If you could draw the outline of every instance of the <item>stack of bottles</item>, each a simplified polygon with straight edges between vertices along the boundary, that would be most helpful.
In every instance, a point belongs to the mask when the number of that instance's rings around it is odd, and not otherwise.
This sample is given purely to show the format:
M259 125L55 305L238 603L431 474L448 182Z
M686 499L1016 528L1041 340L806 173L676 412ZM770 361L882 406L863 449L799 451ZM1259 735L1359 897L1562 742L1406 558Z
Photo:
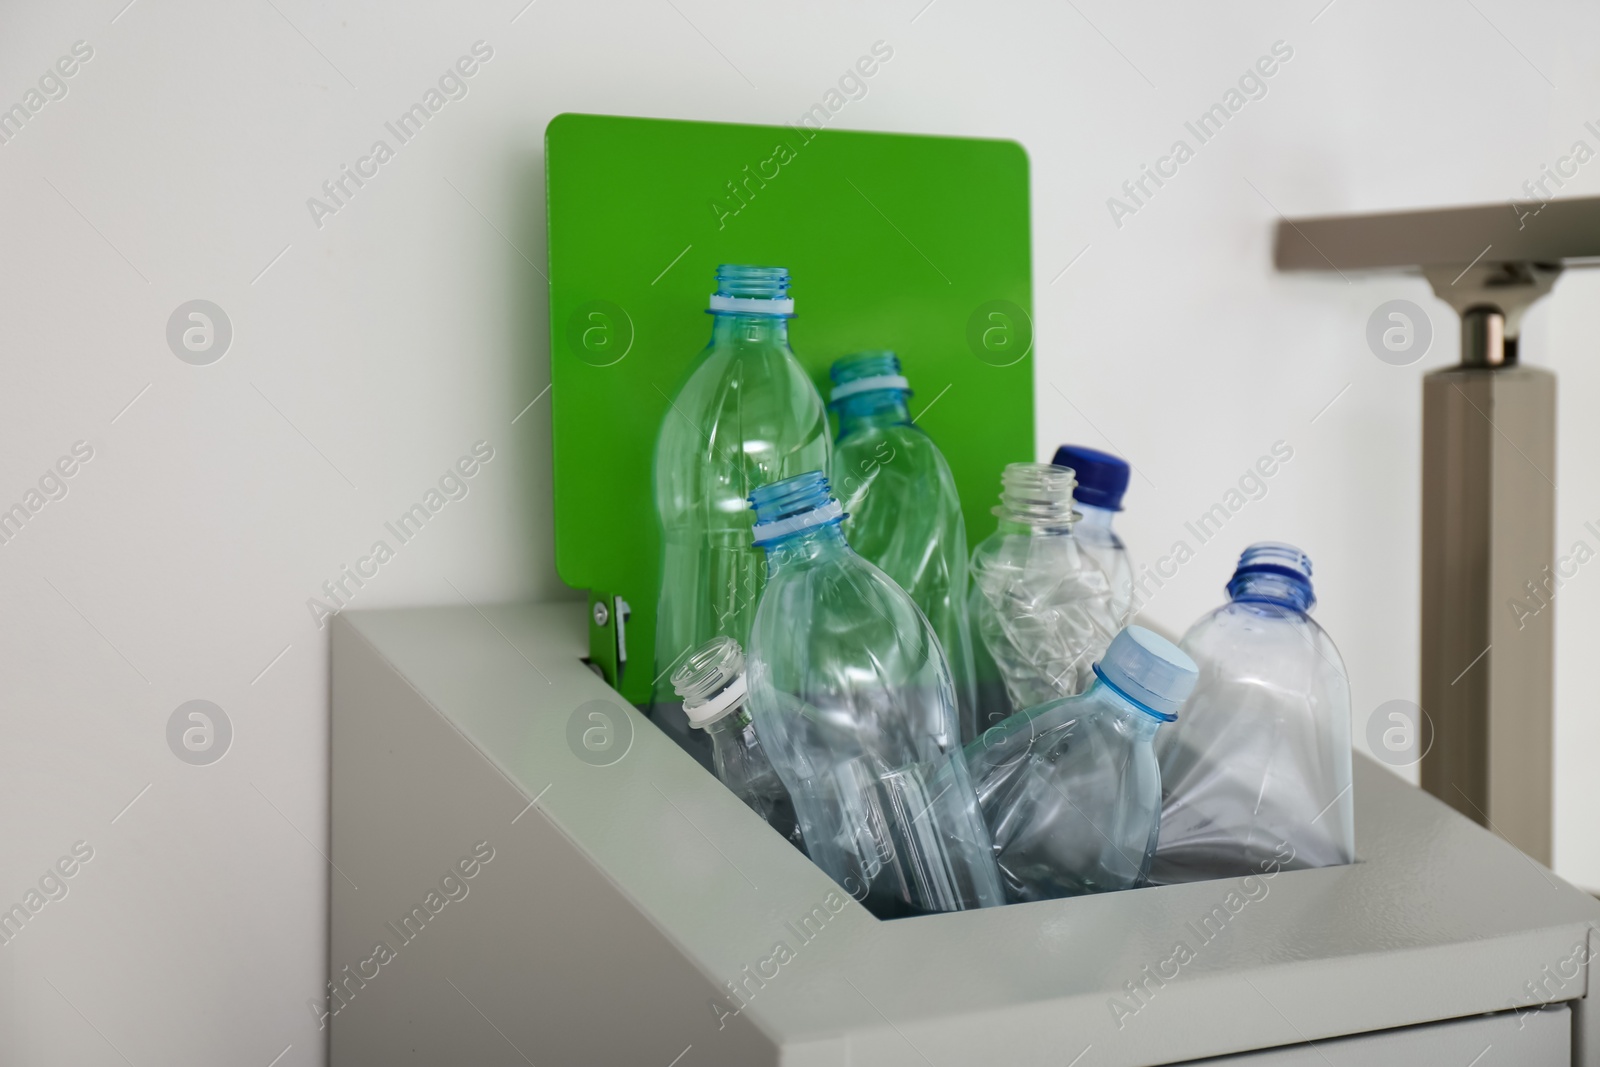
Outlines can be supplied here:
M789 345L787 324L795 309L783 268L721 266L711 301L712 337L666 411L655 452L654 483L662 546L652 717L715 773L747 806L877 916L892 918L1283 869L1354 861L1348 682L1336 647L1314 620L1310 559L1286 543L1247 546L1227 587L1229 601L1199 620L1177 645L1134 621L1138 605L1130 556L1113 524L1129 485L1129 464L1105 451L1063 445L1051 463L1012 463L1000 471L996 530L971 549L956 483L941 448L909 415L913 364L886 350L847 355L832 364L827 404Z

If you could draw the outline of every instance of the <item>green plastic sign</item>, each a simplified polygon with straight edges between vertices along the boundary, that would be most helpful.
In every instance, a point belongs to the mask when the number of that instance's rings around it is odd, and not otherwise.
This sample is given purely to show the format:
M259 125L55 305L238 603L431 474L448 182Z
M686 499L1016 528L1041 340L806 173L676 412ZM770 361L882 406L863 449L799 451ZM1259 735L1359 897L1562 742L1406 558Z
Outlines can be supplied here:
M840 356L867 349L894 349L915 392L910 405L915 421L941 444L959 487L971 545L992 533L1003 465L1034 458L1033 387L1028 161L1020 145L1007 141L562 114L546 130L556 569L567 584L591 591L591 659L628 700L643 704L650 694L660 549L650 484L654 443L662 418L710 335L707 302L719 263L783 266L790 270L796 310L790 333L793 349L826 398L828 366Z

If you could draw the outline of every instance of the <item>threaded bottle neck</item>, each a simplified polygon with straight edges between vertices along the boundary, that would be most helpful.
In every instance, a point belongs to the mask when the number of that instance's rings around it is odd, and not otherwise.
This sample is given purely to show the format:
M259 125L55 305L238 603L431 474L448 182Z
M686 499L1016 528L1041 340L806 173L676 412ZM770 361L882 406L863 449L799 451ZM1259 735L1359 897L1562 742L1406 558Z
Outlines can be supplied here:
M830 368L830 377L837 391L842 387L868 380L899 377L902 373L900 361L894 352L885 350L858 353L835 361Z
M790 275L787 268L754 266L737 264L722 264L717 267L718 296L749 299L783 299L789 296Z
M709 310L720 321L725 318L775 318L781 321L794 315L794 302L789 296L789 274L786 268L723 264L717 268L717 291L711 296Z
M717 636L693 651L672 675L671 681L674 689L684 702L684 710L691 724L702 728L739 710L743 703L745 660L740 644L728 636Z
M813 471L758 488L749 497L756 519L752 532L754 544L765 551L769 578L784 566L841 550L849 551L839 525L846 516L841 506L831 493L826 477L819 471Z
M1036 463L1016 463L1007 465L1002 476L1001 503L993 512L1003 520L1042 531L1061 532L1069 531L1075 521L1081 517L1073 508L1073 496L1076 480L1072 470L1050 464Z
M821 471L813 471L756 488L749 496L750 503L755 512L754 538L757 545L780 540L819 526L837 523L844 517L840 506L831 493L826 476Z
M907 400L911 393L908 381L902 376L899 358L891 351L870 351L856 354L837 361L829 368L833 385L829 405L839 417L839 437L870 426L890 426L910 421Z
M1316 603L1311 578L1311 563L1308 557L1295 546L1281 543L1261 542L1247 547L1242 554L1235 572L1227 587L1230 598L1236 602L1269 603L1307 613Z

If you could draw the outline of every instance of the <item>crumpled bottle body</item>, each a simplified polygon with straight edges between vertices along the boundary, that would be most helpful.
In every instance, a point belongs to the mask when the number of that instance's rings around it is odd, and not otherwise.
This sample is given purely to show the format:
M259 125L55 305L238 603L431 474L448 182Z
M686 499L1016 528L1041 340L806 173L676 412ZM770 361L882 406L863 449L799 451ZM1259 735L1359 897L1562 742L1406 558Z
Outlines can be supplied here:
M982 730L1018 711L1083 692L1093 681L1092 667L1121 627L1109 577L1080 547L1070 531L1011 530L1004 521L1000 529L976 548L971 565L970 619L972 624Z
M940 643L915 603L893 580L849 549L836 529L777 550L752 630L749 657L749 707L769 756L792 797L810 858L880 918L990 906L1003 901L991 848L959 744L955 695Z
M1177 723L1162 732L1156 743L1164 793L1161 836L1150 879L1161 884L1348 863L1355 859L1350 735L1350 691L1343 662L1331 639L1307 613L1277 604L1246 601L1226 603L1194 624L1180 645L1200 666L1200 679Z
M1150 742L1160 723L1143 713L1121 707L1098 686L1084 694L1018 713L967 747L968 757L981 807L994 840L997 861L1009 901L1022 902L1133 888L1146 874L1156 846L1160 807L1160 777Z

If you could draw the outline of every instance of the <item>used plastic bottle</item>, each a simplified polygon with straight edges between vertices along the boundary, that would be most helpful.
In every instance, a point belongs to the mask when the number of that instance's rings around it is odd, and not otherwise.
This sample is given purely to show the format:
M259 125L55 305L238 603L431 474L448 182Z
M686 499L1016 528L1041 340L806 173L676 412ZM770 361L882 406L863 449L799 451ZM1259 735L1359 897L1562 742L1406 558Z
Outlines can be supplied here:
M766 552L768 576L753 625L748 661L749 707L768 754L793 799L808 854L819 867L881 919L982 907L1003 902L992 850L960 748L954 690L941 646L925 616L898 584L850 548L839 526L844 514L820 470L758 489L751 496L757 519L752 536Z
M1134 572L1125 544L1112 526L1114 515L1122 510L1122 500L1130 481L1130 467L1124 460L1112 454L1081 446L1062 445L1055 454L1053 464L1073 469L1076 480L1074 500L1082 517L1072 530L1082 549L1104 570L1111 584L1113 605L1121 626L1133 621Z
M667 410L658 437L654 461L654 495L662 532L661 583L656 619L653 717L682 745L707 760L703 736L691 736L668 677L685 655L715 636L729 636L745 647L766 571L761 552L750 545L751 516L745 498L758 487L810 470L827 469L831 451L826 412L821 396L789 347L786 328L794 306L788 295L789 275L785 268L724 265L717 270L717 292L710 298L711 339Z
M682 700L689 726L704 731L711 740L715 774L729 789L791 843L805 850L789 794L770 763L746 708L747 688L744 654L736 641L721 635L692 652L672 676L673 687Z
M1157 745L1164 791L1161 838L1150 880L1162 884L1349 863L1355 859L1349 689L1344 665L1331 639L1308 614L1314 604L1310 560L1298 549L1288 544L1260 543L1247 547L1227 588L1230 602L1204 616L1184 635L1182 646L1200 666L1200 680L1177 726L1164 732Z
M963 744L976 736L977 713L973 679L971 640L967 617L967 543L959 496L947 462L931 438L912 423L906 403L911 391L895 353L883 351L857 354L835 362L829 372L834 383L829 405L839 419L830 480L847 514L842 526L851 548L896 580L928 618L944 650L956 689Z
M1192 660L1169 641L1142 627L1130 626L1118 634L1094 670L1097 680L1085 693L1018 713L967 747L969 763L1009 900L1021 902L1132 888L1144 878L1157 844L1161 796L1160 775L1151 743L1162 724L1172 722L1195 683L1197 670Z
M1108 575L1080 547L1072 528L1079 515L1073 510L1074 472L1051 464L1017 463L1004 468L998 529L975 549L971 565L970 619L973 632L981 726L985 729L1018 711L1082 692L1094 679L1092 668L1120 628Z

